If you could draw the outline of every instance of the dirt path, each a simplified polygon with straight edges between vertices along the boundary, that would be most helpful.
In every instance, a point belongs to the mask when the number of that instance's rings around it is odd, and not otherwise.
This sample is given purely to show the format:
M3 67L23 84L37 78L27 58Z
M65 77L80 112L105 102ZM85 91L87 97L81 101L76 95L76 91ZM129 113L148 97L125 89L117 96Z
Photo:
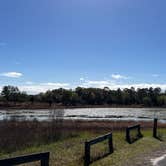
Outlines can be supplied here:
M158 147L155 151L151 152L148 154L143 153L139 156L134 159L134 162L133 160L130 164L129 162L127 165L124 166L166 166L166 158L163 158L165 159L158 162L157 162L156 158L157 159L159 160L159 156L160 157L166 154L166 142L163 142L160 147Z

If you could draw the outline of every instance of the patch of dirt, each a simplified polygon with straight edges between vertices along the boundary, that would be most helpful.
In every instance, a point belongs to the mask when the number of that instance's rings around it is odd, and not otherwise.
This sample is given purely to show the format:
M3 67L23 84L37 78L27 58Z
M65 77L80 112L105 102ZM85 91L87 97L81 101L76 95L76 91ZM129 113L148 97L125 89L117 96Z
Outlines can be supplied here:
M163 142L158 148L151 152L147 154L146 153L142 153L142 154L133 159L133 161L129 162L122 166L153 166L152 161L151 163L151 159L154 159L163 155L166 154L166 142Z

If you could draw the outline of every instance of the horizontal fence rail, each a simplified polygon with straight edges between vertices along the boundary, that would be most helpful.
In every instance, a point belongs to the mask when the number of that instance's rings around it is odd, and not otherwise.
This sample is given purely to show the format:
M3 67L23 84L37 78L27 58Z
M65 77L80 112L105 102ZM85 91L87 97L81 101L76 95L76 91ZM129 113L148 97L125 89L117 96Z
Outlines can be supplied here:
M126 128L126 141L131 144L132 143L134 142L143 136L141 133L141 129L140 131L141 127L138 123L138 125L136 125L129 127ZM131 137L131 133L134 129L137 133L134 138Z
M110 154L113 153L113 144L112 137L112 133L110 133L103 136L101 136L92 140L88 141L85 142L85 151L84 162L84 166L88 166L93 162L97 160L98 160L98 159L91 161L91 154L90 156L91 146L98 143L99 143L108 139L109 152L104 155L104 156L98 158L101 158Z
M16 157L7 159L4 159L0 160L0 166L11 166L23 164L31 162L39 161L41 162L41 166L49 166L49 157L50 153L48 152L44 152L46 153L40 153L28 155Z

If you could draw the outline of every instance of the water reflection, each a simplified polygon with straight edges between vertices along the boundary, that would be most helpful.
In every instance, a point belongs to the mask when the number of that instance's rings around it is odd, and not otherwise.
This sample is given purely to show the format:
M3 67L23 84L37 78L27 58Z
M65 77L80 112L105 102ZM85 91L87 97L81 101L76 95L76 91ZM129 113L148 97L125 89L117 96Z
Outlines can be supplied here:
M48 119L52 120L59 119L63 119L64 117L64 112L65 114L64 109L51 109L50 111L49 109L49 114Z

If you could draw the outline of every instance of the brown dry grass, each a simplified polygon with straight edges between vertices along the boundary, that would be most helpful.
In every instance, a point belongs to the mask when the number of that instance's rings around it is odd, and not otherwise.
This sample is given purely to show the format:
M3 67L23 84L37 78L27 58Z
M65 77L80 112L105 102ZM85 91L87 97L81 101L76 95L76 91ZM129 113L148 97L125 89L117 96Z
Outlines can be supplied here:
M0 153L7 153L21 149L22 149L36 145L35 146L46 144L67 138L72 137L76 137L80 131L84 131L93 132L97 133L103 131L108 132L112 132L117 130L124 131L127 126L130 126L135 124L138 122L131 121L86 121L58 120L54 120L50 122L27 121L17 121L14 120L10 121L1 121L0 124ZM142 128L147 129L151 128L152 130L153 124L154 123L150 122L139 122L140 123ZM166 124L159 124L159 127L166 127Z

